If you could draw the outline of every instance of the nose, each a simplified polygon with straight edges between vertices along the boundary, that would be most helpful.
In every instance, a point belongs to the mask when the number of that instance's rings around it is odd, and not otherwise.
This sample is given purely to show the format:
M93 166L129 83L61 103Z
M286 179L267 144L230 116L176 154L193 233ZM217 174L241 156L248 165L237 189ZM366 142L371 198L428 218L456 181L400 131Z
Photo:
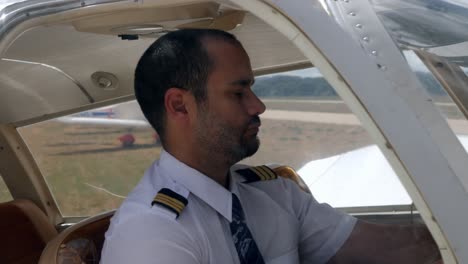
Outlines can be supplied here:
M250 115L259 115L265 112L266 108L265 104L252 92L251 101L249 105L249 109L248 110Z

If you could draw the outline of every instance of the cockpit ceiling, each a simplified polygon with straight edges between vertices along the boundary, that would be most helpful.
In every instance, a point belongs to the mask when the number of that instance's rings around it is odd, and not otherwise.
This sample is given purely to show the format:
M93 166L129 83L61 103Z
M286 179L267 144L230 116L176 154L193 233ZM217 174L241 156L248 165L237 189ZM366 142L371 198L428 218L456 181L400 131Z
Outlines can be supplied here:
M0 83L3 95L0 99L0 123L18 123L27 124L29 120L47 119L47 116L75 109L83 109L93 104L126 96L130 97L133 93L133 73L136 63L143 52L156 38L157 34L141 36L136 40L123 40L105 28L122 28L122 24L116 25L101 23L101 27L86 27L91 25L84 20L37 27L25 32L9 47L0 63ZM243 13L240 25L231 30L244 45L251 58L253 69L260 69L261 73L270 72L287 67L305 67L307 61L298 49L282 35L261 20L248 13ZM138 12L133 12L133 16L138 16ZM133 26L126 23L125 28ZM189 23L200 22L199 20L193 21ZM94 21L99 18L93 16ZM185 18L184 23L188 23Z

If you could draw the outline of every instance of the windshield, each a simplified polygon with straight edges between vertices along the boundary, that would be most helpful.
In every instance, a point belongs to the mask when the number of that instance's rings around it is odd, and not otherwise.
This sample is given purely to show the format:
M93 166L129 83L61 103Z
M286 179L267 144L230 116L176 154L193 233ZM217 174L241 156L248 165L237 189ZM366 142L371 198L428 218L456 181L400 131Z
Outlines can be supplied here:
M258 77L252 89L266 105L267 109L261 116L262 124L259 135L261 146L257 154L241 162L249 165L274 164L291 166L298 172L317 200L341 208L372 206L403 205L408 207L412 202L395 173L362 125L316 68L280 73ZM99 108L24 127L18 129L34 155L63 215L68 216L91 215L118 207L152 161L158 158L161 150L157 135L145 120L136 102L130 102Z
M442 55L449 55L448 51L452 51L452 56L455 55L451 45L462 43L468 41L468 2L456 0L372 0L370 1L379 17L395 41L400 45L409 48L422 48L431 49L436 48L442 53L436 52ZM456 54L465 57L468 51L466 51L458 50L462 53Z
M452 0L438 1L432 0L412 0L408 1L392 0L370 0L376 13L393 39L402 51L414 50L419 57L425 57L424 61L427 66L438 68L443 68L443 64L454 66L464 73L468 64L468 2L464 1ZM453 74L457 69L452 69ZM467 77L462 75L460 78Z
M468 134L468 78L466 74L468 63L468 2L457 0L411 0L407 1L393 0L371 0L370 2L385 28L404 55L410 67L415 73L440 111L446 118L448 123L461 142L466 147L465 139Z

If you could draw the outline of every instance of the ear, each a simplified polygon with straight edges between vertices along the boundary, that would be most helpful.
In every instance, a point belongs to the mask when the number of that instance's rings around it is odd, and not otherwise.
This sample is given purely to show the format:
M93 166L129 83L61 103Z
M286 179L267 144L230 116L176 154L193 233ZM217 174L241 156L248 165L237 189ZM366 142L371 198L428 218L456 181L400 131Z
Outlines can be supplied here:
M165 100L164 100L166 112L168 118L177 119L186 119L188 114L187 107L187 95L188 91L178 88L171 88L166 91L165 96Z

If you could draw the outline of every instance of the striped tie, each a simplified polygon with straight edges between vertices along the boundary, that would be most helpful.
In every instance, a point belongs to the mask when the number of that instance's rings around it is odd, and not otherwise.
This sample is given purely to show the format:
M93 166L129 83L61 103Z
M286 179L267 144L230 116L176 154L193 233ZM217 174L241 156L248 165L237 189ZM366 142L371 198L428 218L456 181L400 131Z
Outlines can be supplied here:
M234 242L241 264L263 264L265 263L253 238L251 233L246 224L243 210L240 202L236 195L232 193L232 222L230 223L230 227Z

